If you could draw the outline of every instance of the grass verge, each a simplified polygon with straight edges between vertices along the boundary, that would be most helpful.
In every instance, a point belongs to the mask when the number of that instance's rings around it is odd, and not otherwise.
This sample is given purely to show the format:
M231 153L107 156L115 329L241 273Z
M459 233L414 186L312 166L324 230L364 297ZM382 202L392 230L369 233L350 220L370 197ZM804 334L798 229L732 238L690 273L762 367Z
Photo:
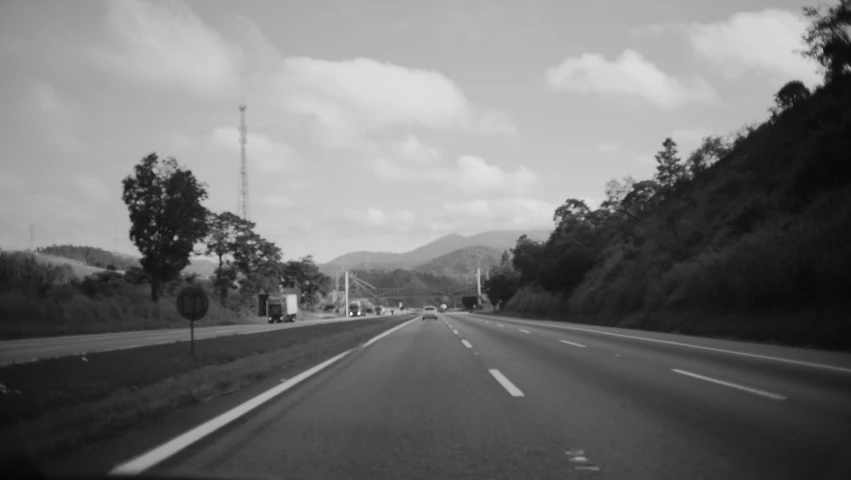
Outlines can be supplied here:
M12 454L23 454L40 461L52 455L73 452L131 431L172 413L255 384L270 376L305 367L319 358L340 353L412 317L408 315L354 321L269 332L259 335L241 335L197 341L195 358L189 357L186 344L182 343L90 354L85 357L74 356L0 368L0 457Z

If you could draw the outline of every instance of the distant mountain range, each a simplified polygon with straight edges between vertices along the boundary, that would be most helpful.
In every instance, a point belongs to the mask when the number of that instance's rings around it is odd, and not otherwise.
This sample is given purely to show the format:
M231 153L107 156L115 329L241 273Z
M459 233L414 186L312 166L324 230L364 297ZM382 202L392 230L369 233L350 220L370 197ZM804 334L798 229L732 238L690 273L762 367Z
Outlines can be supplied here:
M345 254L319 266L328 276L345 269L354 270L392 270L398 268L436 274L456 272L452 278L470 271L475 272L476 265L480 264L484 267L485 263L498 263L503 252L514 247L518 238L524 234L534 240L546 240L550 234L549 230L514 231L502 230L485 232L465 237L458 234L447 235L411 251L402 253L359 251Z

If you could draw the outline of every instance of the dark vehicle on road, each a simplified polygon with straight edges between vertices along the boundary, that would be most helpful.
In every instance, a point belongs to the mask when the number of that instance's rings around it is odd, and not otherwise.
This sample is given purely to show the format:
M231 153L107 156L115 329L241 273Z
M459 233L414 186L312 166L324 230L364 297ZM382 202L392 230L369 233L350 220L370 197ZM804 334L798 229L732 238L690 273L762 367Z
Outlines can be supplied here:
M432 306L426 306L423 310L422 320L432 319L436 320L438 319L436 307Z

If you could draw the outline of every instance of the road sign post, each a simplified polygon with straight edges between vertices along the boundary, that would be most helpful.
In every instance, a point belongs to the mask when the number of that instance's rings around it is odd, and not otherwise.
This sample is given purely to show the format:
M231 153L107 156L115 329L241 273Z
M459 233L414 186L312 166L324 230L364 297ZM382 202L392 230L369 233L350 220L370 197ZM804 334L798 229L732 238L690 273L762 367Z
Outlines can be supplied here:
M190 353L194 356L194 325L195 321L202 319L207 313L209 306L209 299L206 293L202 288L195 286L188 286L179 293L176 300L176 307L181 316L190 321Z

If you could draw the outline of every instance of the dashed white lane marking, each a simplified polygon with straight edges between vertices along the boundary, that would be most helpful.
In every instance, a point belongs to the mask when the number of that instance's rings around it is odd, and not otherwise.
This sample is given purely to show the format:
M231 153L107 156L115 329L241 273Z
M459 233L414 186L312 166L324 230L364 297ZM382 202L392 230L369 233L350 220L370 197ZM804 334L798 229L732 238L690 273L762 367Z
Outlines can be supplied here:
M592 329L562 325L542 324L538 322L535 325L591 333L656 343L665 344L729 354L780 362L797 365L823 369L846 373L851 373L851 368L783 358L765 355L748 353L739 351L704 346L672 341L601 331ZM511 321L528 325L533 323L524 320L516 319L512 319Z
M502 324L498 324L499 327L504 328L504 325Z
M577 347L582 348L586 348L586 346L578 343L565 340L560 340L561 343L563 343Z
M786 400L787 397L777 394L733 383L720 380L686 371L677 369L672 369L674 372L695 378L744 391L776 400Z
M466 340L462 340L462 344L464 344L464 346L468 348L472 348L472 345Z
M518 388L509 380L497 369L489 369L489 371L494 378L506 389L511 396L516 397L523 397L525 396L522 391Z
M453 329L453 333L456 335L460 334L459 333L458 331Z
M527 330L521 329L517 329L521 332L528 334L531 333Z

